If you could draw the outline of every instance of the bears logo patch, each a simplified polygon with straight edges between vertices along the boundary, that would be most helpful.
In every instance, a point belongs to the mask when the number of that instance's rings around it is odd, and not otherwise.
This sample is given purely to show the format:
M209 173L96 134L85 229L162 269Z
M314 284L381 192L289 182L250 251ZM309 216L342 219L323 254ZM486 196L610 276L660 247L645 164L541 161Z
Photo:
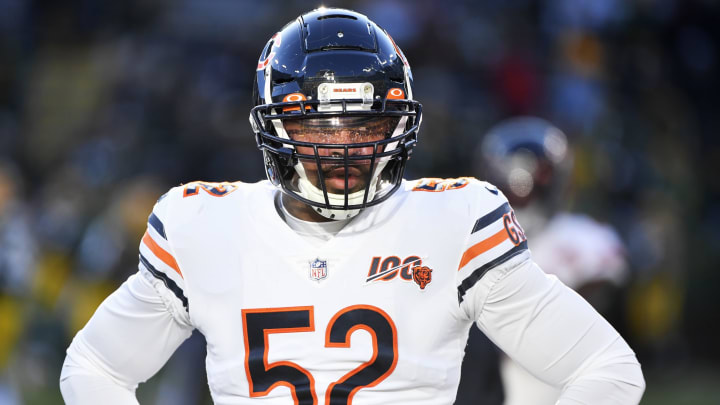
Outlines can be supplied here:
M426 266L416 266L412 268L412 273L414 282L419 285L421 290L424 290L427 285L431 282L432 278L432 270Z

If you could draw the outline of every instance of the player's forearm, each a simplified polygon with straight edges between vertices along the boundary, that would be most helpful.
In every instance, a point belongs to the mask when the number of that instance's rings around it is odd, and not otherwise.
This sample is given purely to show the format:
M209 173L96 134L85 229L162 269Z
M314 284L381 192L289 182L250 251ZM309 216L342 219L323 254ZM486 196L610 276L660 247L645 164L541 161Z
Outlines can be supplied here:
M499 280L488 287L491 292L480 317L478 324L495 343L512 358L538 378L552 385L564 389L558 404L637 404L644 390L644 383L638 362L632 350L608 322L577 294L552 277L545 276L532 262L524 262L505 275L487 274L493 277L498 276Z
M119 385L105 376L90 373L86 370L79 369L66 364L63 368L63 374L60 380L60 387L63 398L66 404L71 405L94 405L98 404L115 405L137 405L138 402L135 396L135 391Z
M135 386L126 384L114 377L98 358L84 340L81 331L79 335L75 338L69 348L61 371L60 384L61 393L66 404L71 405L110 404L114 405L137 404L135 396Z
M592 361L579 377L572 381L567 385L558 401L558 405L596 404L601 405L615 405L638 404L644 392L645 384L640 365L632 351L623 340L619 338L599 357Z
M63 396L68 404L137 404L134 393L138 384L147 380L159 370L178 346L190 335L191 329L176 322L154 289L143 276L134 275L104 301L87 324L76 336L68 349L60 381Z

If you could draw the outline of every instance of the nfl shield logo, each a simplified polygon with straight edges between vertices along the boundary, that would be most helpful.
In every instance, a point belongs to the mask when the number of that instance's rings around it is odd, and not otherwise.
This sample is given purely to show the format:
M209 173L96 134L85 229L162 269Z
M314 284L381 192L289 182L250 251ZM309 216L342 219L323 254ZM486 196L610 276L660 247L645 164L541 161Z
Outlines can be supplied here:
M327 261L316 258L314 261L310 262L309 276L311 280L319 281L325 279L327 276Z

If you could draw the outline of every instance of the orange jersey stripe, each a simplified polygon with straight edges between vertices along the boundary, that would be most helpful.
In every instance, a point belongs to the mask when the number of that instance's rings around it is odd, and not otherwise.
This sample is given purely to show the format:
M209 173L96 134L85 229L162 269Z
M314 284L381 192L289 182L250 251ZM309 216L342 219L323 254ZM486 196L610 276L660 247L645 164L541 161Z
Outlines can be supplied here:
M180 276L184 278L182 274L176 261L172 255L160 247L152 238L146 230L146 231L141 241L160 259L166 264L175 270Z
M470 261L481 254L496 246L508 238L507 231L503 228L495 234L472 246L466 250L462 257L458 270L459 270L463 267Z

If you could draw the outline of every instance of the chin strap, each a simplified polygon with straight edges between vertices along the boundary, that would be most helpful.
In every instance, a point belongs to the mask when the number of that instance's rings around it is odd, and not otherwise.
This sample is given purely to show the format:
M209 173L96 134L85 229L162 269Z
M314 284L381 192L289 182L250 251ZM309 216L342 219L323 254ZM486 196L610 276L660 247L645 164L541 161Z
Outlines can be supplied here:
M314 185L307 177L306 173L302 164L298 163L295 167L298 177L298 194L307 199L323 204L325 203L325 197L323 191ZM313 207L314 210L324 217L335 220L340 220L352 218L360 213L360 209L343 210L339 209L329 209L317 207ZM367 201L372 201L376 192L379 174L386 164L386 162L381 162L378 166L373 174L368 192ZM348 205L362 205L365 193L365 189L348 194ZM327 193L328 200L331 205L345 205L345 194Z

